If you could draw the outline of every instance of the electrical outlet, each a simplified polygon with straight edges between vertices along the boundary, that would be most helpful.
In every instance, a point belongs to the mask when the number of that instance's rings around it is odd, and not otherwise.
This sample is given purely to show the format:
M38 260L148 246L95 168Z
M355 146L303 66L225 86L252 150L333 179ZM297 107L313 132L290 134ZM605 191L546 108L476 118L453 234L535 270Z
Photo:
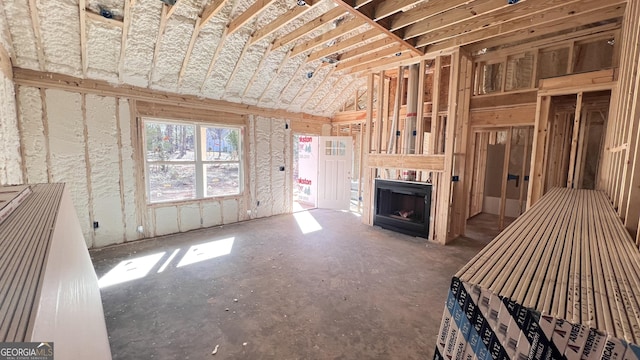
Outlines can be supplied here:
M280 166L279 169L279 171L285 171L285 166Z

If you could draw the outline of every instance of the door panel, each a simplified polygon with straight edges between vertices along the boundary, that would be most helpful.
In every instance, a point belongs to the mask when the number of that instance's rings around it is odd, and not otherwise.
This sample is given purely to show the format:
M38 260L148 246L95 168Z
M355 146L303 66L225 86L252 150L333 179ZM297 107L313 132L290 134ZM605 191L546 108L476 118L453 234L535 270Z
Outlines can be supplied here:
M331 209L348 210L350 203L352 155L353 148L352 138L344 136L334 136L330 137L319 137L319 144L318 185L318 207Z

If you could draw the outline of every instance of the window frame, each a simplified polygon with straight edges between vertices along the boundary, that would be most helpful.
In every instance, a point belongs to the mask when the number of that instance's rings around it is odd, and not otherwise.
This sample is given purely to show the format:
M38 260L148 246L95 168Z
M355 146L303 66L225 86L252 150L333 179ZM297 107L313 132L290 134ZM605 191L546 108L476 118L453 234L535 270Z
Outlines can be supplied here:
M141 117L142 127L142 147L144 156L145 192L147 205L154 205L170 203L191 202L232 197L239 197L243 196L244 190L244 168L245 162L244 153L244 126L183 120L148 117ZM194 126L194 160L175 160L149 161L148 157L147 140L147 133L146 126L148 123L164 125ZM191 198L176 199L153 201L151 197L150 174L150 165L190 165L195 166L195 197ZM219 128L233 130L237 130L239 134L238 139L238 151L237 160L205 160L206 155L206 128ZM206 191L206 165L238 164L238 193L220 195L205 195Z

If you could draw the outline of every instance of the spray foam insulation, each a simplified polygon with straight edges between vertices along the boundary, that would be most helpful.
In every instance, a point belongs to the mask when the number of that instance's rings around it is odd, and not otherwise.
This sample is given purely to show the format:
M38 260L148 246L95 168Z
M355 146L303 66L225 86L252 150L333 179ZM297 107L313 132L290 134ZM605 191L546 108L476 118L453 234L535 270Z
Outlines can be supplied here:
M5 13L5 7L3 3L0 3L0 45L8 52L6 53L12 54L13 52L12 48L12 44L7 21Z
M20 0L4 0L4 10L13 42L14 65L27 68L38 69L38 58L36 44L36 40L30 18L29 11L28 1Z
M272 184L271 157L270 144L271 122L267 119L256 116L255 125L255 136L256 142L255 146L256 152L256 197L260 204L257 209L258 217L267 217L273 214Z
M20 107L19 112L23 150L23 160L25 164L26 172L26 177L25 182L31 184L48 182L48 178L46 157L48 149L47 149L44 129L42 107L42 99L40 95L40 90L36 88L21 86L17 90Z
M201 225L200 207L198 204L192 204L188 205L180 206L179 210L180 212L180 226L179 231L183 232L195 229L200 228Z
M263 119L262 122L271 122L271 136L270 140L271 146L271 160L272 164L271 169L271 186L272 192L271 196L273 200L273 206L272 210L273 214L281 214L287 212L285 199L288 197L286 192L278 194L277 192L283 192L283 189L286 189L286 172L279 170L280 166L285 166L285 170L288 166L285 157L285 145L286 141L285 126L285 121L280 119Z
M158 1L137 1L135 5L131 10L132 19L126 44L123 80L130 84L145 87L149 86L149 75L152 66L155 46L158 35L157 30L159 26L162 6L162 2Z
M68 19L77 19L79 16L79 9L76 2L72 1L57 1L37 0L38 16L42 40L42 44L46 60L46 70L80 77L82 76L81 69L80 32L80 26L79 21L71 21Z
M202 217L203 222L202 227L209 227L223 224L222 222L221 206L219 202L206 202L202 204L203 212L203 219Z
M176 206L170 206L168 207L163 207L155 208L155 236L165 235L177 232L177 229L179 229L178 222L178 212Z
M88 69L87 73L88 77L113 82L117 81L118 65L120 54L120 47L112 45L121 41L122 33L122 29L118 27L110 26L99 21L87 18L87 57Z
M122 165L122 188L124 200L124 217L126 240L131 240L136 239L138 235L137 230L136 207L135 200L140 194L136 194L135 173L135 163L133 156L132 136L136 136L132 132L130 110L128 100L120 99L119 108L120 134L120 153Z
M222 217L223 215L223 223L228 224L238 222L238 214L239 210L238 205L238 201L235 199L225 199L222 204L223 212Z
M53 182L63 182L67 183L83 232L88 247L92 246L92 234L91 221L89 217L88 198L89 200L85 155L84 123L82 111L82 99L80 94L67 92L48 88L45 92L46 109L49 122L49 140L51 163L50 170Z
M160 39L160 44L161 50L158 54L155 65L152 72L153 76L151 80L154 88L165 89L175 92L178 81L178 77L189 43L194 27L194 23L182 21L175 17L171 17L168 22L164 35Z
M0 149L1 153L0 158L0 184L6 184L13 185L22 183L21 155L20 154L20 139L17 120L14 87L13 81L0 72Z

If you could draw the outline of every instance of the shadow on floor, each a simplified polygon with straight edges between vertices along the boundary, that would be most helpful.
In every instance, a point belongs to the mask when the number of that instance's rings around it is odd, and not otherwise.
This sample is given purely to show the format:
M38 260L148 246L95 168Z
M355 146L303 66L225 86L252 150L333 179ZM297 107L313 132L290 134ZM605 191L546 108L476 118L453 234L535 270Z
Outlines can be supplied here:
M452 275L491 239L482 233L489 218L474 220L469 224L469 237L456 239L448 246L435 245L419 239L364 225L354 213L318 209L158 238L92 251L91 255L100 281L104 310L114 359L205 359L218 344L217 357L225 359L419 359L432 358L447 291Z

